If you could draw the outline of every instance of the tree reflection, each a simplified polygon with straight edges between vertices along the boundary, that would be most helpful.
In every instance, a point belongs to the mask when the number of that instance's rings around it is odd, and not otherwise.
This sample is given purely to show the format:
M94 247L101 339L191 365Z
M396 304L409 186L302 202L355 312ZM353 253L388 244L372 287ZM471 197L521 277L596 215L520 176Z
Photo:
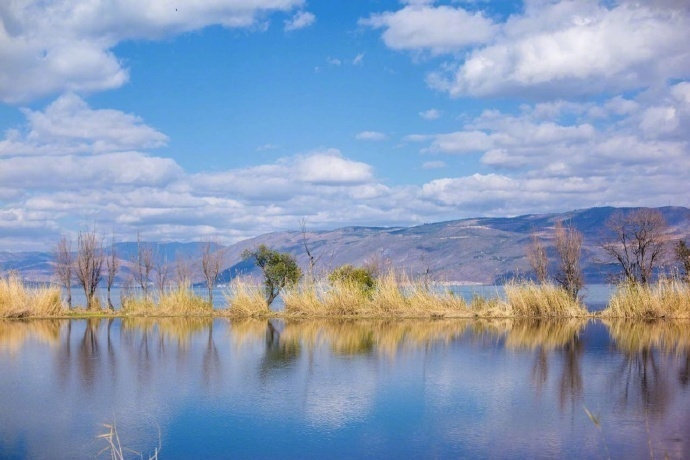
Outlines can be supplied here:
M563 364L559 387L559 403L562 410L565 406L569 399L571 403L571 409L574 409L575 405L582 397L583 383L581 368L581 358L584 351L583 341L575 334L570 341L566 343L561 352Z
M84 385L87 389L91 389L95 383L97 367L100 365L100 353L98 331L101 319L87 319L86 325L78 350L78 360L80 372Z
M214 323L211 321L208 325L208 331L206 345L202 362L202 371L204 386L209 387L212 381L220 379L221 373L221 364L217 348L213 338L213 333Z
M296 361L300 354L301 350L301 345L299 341L282 341L280 332L273 324L270 320L266 322L265 345L265 352L260 365L260 375L262 379L266 379L275 371L288 368Z

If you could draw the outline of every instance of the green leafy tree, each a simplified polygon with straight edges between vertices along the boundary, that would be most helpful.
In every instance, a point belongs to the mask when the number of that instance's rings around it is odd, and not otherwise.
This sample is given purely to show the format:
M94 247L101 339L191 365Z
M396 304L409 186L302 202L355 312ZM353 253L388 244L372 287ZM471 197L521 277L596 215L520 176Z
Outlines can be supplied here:
M375 286L376 282L373 269L362 267L354 267L348 264L337 268L329 274L328 278L331 283L341 283L353 285L361 289L363 292L368 294L372 292Z
M283 288L296 284L302 276L302 272L293 256L287 253L283 253L273 250L262 244L253 250L245 250L242 255L245 260L253 259L256 264L262 271L264 278L264 286L267 304L270 305L275 299Z

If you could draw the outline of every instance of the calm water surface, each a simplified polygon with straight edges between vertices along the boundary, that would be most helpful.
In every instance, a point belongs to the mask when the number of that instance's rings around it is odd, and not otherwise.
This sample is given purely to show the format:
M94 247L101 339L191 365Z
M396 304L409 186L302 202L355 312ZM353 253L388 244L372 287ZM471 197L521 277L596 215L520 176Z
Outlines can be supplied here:
M115 422L124 446L148 454L161 442L161 458L258 457L368 457L617 458L690 458L690 329L688 323L640 323L485 321L313 321L295 322L248 320L194 319L148 319L0 322L0 458L93 458L106 444L95 437L105 429L100 424Z

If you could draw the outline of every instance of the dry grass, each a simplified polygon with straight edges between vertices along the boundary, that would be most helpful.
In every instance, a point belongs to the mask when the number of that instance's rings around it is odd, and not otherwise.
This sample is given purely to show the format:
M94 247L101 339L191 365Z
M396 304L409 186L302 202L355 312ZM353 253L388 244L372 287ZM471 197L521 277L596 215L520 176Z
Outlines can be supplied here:
M573 299L566 290L561 287L548 283L537 284L532 282L509 282L505 287L506 300L512 311L512 316L527 317L580 317L588 315L587 311L579 301Z
M127 296L123 296L121 303L121 307L120 312L126 315L139 316L155 315L156 310L156 306L153 300L147 297Z
M213 313L213 308L208 301L193 292L192 288L187 284L178 284L175 288L164 292L159 297L158 310L164 314L195 315L201 315Z
M121 312L126 315L137 316L184 316L209 315L213 313L213 308L205 299L195 293L187 283L180 283L173 288L165 291L159 295L157 304L151 297L145 297L125 296L122 300Z
M397 317L441 317L445 316L468 317L472 315L463 299L437 286L426 287L422 284L411 282L407 277L390 271L378 279L373 290L363 290L359 284L345 280L328 283L322 281L312 284L302 284L286 291L283 295L286 315L294 317Z
M55 286L27 287L14 273L8 276L0 279L0 317L7 318L48 317L62 316L67 312L61 300L61 291L59 287Z
M230 289L224 294L228 305L227 312L230 316L243 317L252 317L267 316L272 314L265 298L263 288L259 285L253 284L246 280L236 278L231 284Z
M667 318L690 319L690 285L680 280L671 278L672 279L662 279L654 284L624 283L620 284L611 298L608 307L602 312L602 316L609 317L645 319Z

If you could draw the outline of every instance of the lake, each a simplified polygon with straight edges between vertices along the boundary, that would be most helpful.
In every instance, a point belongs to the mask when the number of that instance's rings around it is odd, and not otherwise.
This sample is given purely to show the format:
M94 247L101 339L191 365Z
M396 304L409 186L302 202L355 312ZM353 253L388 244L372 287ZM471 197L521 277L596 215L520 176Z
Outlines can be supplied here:
M308 458L399 457L586 458L690 458L690 324L582 321L394 320L321 321L239 320L200 318L163 319L124 319L0 321L0 458L80 458L96 456L106 443L96 437L107 430L101 424L115 424L123 446L148 455L160 444L162 458Z
M582 299L590 311L598 311L604 309L616 286L609 284L591 284L585 286L581 293ZM503 285L450 285L444 287L459 295L469 302L473 296L478 295L489 298L494 297L504 297ZM225 296L230 287L216 287L213 291L213 300L214 308L218 309L227 307ZM73 287L72 292L73 305L83 307L86 303L86 298L82 290L78 287ZM114 287L111 293L111 300L116 308L120 308L121 292L120 287ZM97 291L102 306L107 306L106 289L101 289ZM198 295L204 298L208 298L208 291L203 287L196 287L192 290ZM272 305L272 309L279 310L283 308L282 300L279 296ZM66 299L65 293L63 289L63 298ZM152 287L152 292L156 290Z

